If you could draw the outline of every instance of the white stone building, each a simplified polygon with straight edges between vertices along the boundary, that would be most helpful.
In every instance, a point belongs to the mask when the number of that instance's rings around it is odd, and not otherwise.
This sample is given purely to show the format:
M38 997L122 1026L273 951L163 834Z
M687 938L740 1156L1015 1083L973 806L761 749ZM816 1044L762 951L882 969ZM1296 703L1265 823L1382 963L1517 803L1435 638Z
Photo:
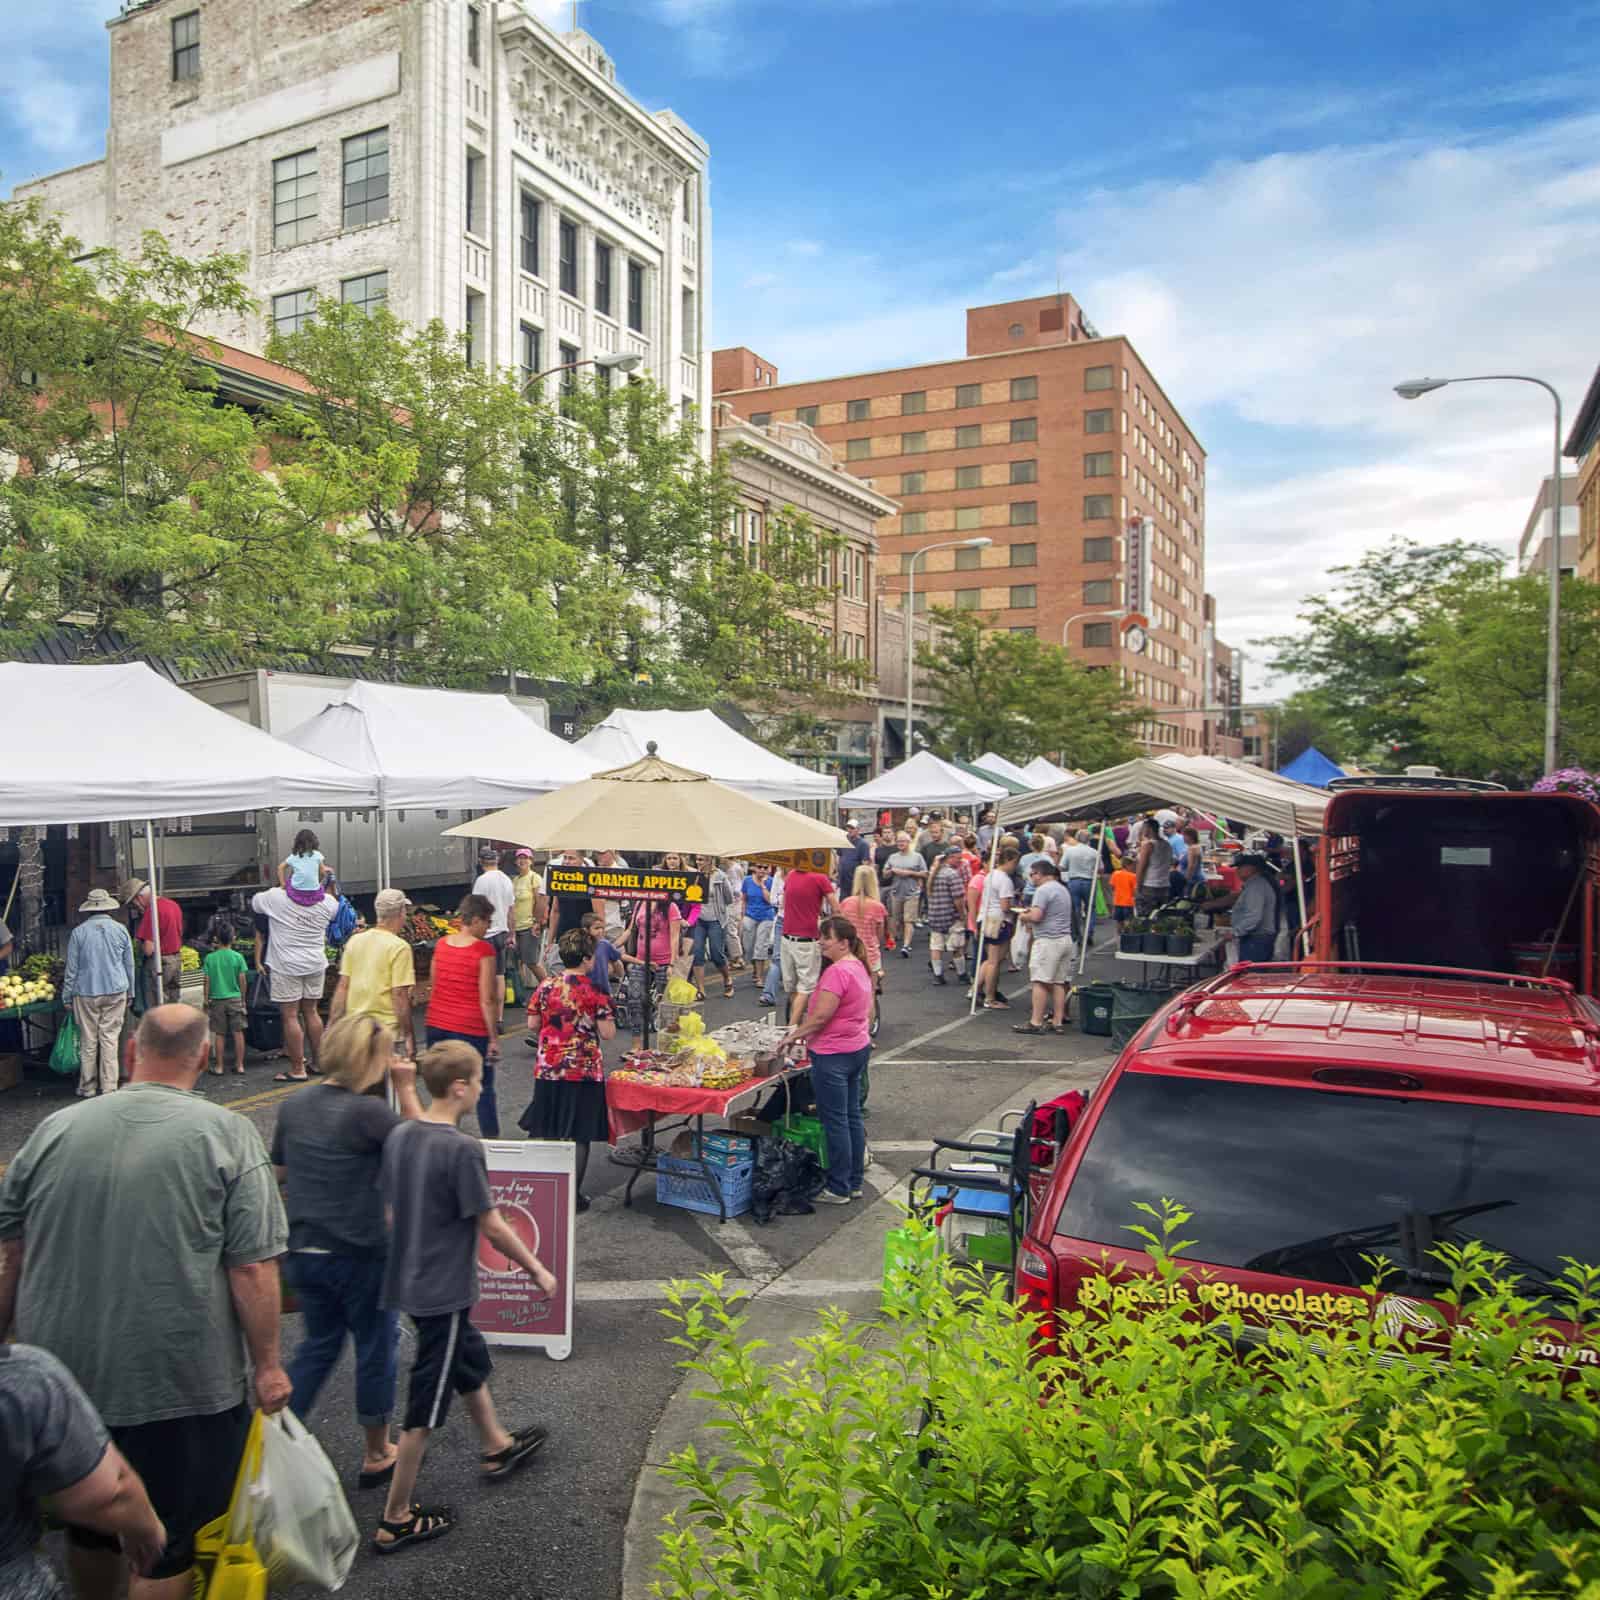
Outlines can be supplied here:
M204 330L258 352L274 323L291 330L318 299L383 304L408 323L438 319L467 336L474 359L533 372L628 353L682 408L696 407L709 446L710 360L705 351L710 273L707 145L670 111L649 112L619 89L612 61L585 32L558 34L508 0L133 0L110 24L111 120L104 160L18 186L17 197L39 194L85 244L135 253L144 230L157 229L181 254L238 253L260 314Z

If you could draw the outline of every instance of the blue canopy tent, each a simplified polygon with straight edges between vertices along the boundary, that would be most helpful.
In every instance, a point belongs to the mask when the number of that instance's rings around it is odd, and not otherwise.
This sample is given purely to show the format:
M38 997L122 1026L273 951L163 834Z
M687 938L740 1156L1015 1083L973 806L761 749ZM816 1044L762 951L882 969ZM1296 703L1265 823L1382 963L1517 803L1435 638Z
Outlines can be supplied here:
M1279 770L1278 776L1316 787L1325 787L1331 780L1346 776L1344 770L1314 747L1309 747L1293 760Z

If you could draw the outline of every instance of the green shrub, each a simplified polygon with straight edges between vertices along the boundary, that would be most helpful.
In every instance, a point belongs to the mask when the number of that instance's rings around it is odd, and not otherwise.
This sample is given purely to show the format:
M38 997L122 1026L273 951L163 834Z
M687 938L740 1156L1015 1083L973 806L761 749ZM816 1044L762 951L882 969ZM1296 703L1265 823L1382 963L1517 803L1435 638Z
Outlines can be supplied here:
M1432 1353L1385 1336L1370 1321L1319 1328L1312 1338L1282 1327L1243 1345L1237 1316L1202 1327L1174 1303L1130 1315L1113 1303L1058 1319L1059 1355L1034 1356L1035 1327L1004 1294L952 1268L925 1236L881 1326L852 1325L840 1310L825 1310L794 1361L768 1365L714 1280L674 1289L668 1313L714 1408L719 1455L684 1450L665 1469L690 1502L664 1535L656 1594L668 1600L986 1600L1169 1596L1184 1600L1419 1600L1433 1596L1600 1598L1600 1367L1580 1363L1565 1373L1530 1349L1541 1337L1534 1306L1495 1278L1498 1262L1477 1246L1441 1251L1456 1285L1442 1296L1471 1313ZM1586 1363L1600 1273L1569 1266L1563 1280ZM1181 1276L1173 1234L1187 1214L1167 1203L1145 1239L1166 1282Z

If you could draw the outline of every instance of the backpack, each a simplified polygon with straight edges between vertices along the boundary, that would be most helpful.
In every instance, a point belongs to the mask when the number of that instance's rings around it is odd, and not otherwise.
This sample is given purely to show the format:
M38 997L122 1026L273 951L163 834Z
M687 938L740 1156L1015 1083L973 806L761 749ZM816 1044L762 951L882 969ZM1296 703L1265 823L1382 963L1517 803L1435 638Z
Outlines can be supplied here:
M340 948L357 929L359 921L358 913L349 899L340 890L338 900L338 908L329 921L326 937L327 943Z

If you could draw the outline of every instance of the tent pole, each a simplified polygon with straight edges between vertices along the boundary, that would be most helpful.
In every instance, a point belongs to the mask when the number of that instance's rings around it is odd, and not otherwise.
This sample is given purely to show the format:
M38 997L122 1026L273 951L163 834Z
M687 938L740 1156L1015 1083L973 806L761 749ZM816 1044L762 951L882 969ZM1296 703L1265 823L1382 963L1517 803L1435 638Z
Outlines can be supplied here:
M643 1048L647 1051L651 1046L652 998L652 967L651 963L653 938L652 915L652 902L646 899L644 923L645 944L644 959L644 975L645 979L641 1025Z
M1079 978L1083 976L1091 941L1088 931L1092 924L1096 893L1105 843L1105 822L1102 817L1099 826L1095 865L1091 880L1090 906L1085 918L1078 968Z
M983 905L987 895L987 875L984 892L980 899L972 985L969 1000L969 1017L975 1015L980 978L984 940L984 924ZM988 873L992 873L995 869L1002 829L996 807L997 820L992 834Z
M1300 837L1296 831L1291 837L1291 847L1294 854L1297 892L1300 917L1299 932L1297 939L1302 954L1305 949L1305 936L1307 920L1307 909Z
M149 874L150 911L152 926L154 989L154 1005L161 1005L165 1000L162 982L162 955L159 909L159 890L157 878L155 844L153 819L146 818L147 861Z
M377 866L377 884L379 889L391 886L390 859L390 843L389 818L385 779L379 775L377 782L378 857Z

